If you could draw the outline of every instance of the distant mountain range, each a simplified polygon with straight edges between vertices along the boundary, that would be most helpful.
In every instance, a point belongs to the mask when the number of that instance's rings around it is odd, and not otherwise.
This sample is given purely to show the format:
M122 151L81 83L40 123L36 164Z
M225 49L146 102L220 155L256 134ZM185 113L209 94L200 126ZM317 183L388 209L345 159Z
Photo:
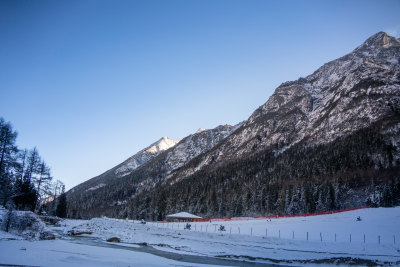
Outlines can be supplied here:
M245 121L235 126L226 125L207 130L201 130L179 141L164 137L112 169L75 187L68 192L69 216L85 218L102 215L126 218L164 219L167 213L186 211L205 216L232 216L303 213L364 205L391 206L400 204L400 63L400 40L381 32L371 37L349 54L325 64L309 76L279 86L265 104L261 106Z

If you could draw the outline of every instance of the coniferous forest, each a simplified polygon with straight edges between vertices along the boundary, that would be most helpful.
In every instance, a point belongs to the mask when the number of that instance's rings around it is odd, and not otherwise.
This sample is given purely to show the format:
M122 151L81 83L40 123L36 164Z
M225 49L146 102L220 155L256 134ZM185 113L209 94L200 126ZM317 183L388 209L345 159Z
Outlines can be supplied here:
M362 206L381 206L388 207L400 205L400 162L393 162L394 148L388 138L380 132L380 126L376 124L347 136L338 138L330 143L310 146L305 142L297 144L280 154L275 153L276 148L271 148L248 158L230 162L212 169L205 168L186 179L158 183L153 189L140 192L128 201L127 196L137 193L133 184L135 177L126 178L123 184L125 189L111 185L85 194L83 199L71 199L71 217L84 218L104 215L113 217L158 220L163 220L167 214L184 210L207 217L228 217L310 213ZM399 122L400 117L389 119Z
M325 64L306 77L282 83L262 106L256 109L248 119L232 127L232 131L221 140L210 140L213 145L206 148L201 144L209 142L214 129L204 130L201 139L198 132L191 134L147 162L131 164L130 159L79 185L67 192L68 216L75 218L89 218L103 215L112 217L162 220L170 213L185 211L205 217L253 216L312 213L364 206L394 206L400 204L400 130L399 89L400 75L399 68L400 40L379 31L350 53ZM118 171L124 169L123 175Z
M29 149L21 149L16 145L17 133L13 128L10 122L6 122L3 118L0 118L0 205L9 209L28 210L40 212L43 208L44 204L52 202L52 206L58 205L58 201L54 201L65 191L65 186L60 180L56 180L52 177L50 168L42 158L39 153L37 148ZM51 213L55 213L55 207L46 209Z

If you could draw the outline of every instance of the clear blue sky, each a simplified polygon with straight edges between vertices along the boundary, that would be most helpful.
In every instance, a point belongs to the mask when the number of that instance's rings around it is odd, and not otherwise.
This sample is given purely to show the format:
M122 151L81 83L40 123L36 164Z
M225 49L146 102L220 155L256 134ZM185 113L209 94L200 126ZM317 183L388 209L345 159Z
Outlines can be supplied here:
M21 148L37 147L41 155L50 166L54 177L61 180L70 188L109 169L163 136L180 139L200 128L212 128L222 124L235 124L248 118L254 110L265 102L279 84L310 74L323 64L351 51L378 30L400 37L400 1L247 1L222 0L158 1L106 1L0 0L0 116L11 122L19 134L17 142Z

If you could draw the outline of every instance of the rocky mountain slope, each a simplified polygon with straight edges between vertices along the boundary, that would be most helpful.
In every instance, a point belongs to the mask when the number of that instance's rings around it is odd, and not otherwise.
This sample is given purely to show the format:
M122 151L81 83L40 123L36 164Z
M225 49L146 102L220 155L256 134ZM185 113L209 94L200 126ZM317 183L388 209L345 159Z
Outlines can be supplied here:
M277 152L281 152L299 142L303 141L311 145L331 142L339 137L344 136L398 113L400 109L400 63L400 41L381 32L374 35L350 54L325 64L312 74L293 82L287 82L280 85L266 103L257 109L235 134L230 136L210 153L205 154L194 163L174 174L176 179L181 179L188 176L205 167L209 168L222 160L232 159L239 159L266 149L271 149ZM396 131L399 125L388 125L386 131ZM399 138L395 138L394 143L399 148ZM397 150L396 159L400 156Z
M173 140L167 137L163 137L157 141L149 146L138 152L120 164L98 176L95 177L79 185L72 190L78 189L80 191L93 191L105 186L116 179L125 176L129 174L134 170L157 156L168 149L176 145L180 140Z
M176 145L125 176L103 187L83 194L81 189L69 194L70 215L91 216L105 214L109 216L162 219L168 212L187 211L209 216L263 215L281 213L312 212L366 204L381 205L392 205L400 201L400 177L398 177L400 160L400 41L381 32L374 35L351 53L324 65L309 76L280 85L266 103L257 109L248 120L234 127L200 132L183 139Z
M162 152L176 145L181 140L173 140L165 136L159 140L148 147L140 151L133 156L128 159L124 162L115 170L115 174L117 177L121 177L131 173L135 169L157 156Z
M70 200L70 211L75 210L80 211L83 203L89 210L100 210L106 206L119 205L126 202L139 192L153 188L157 183L162 182L167 175L173 171L183 166L192 159L201 154L211 149L225 138L240 126L240 124L236 126L222 125L209 130L200 129L195 133L188 136L179 141L175 141L165 137L134 155L122 163L108 171L77 186L70 190L67 195ZM98 201L92 201L89 205L85 199L95 199Z

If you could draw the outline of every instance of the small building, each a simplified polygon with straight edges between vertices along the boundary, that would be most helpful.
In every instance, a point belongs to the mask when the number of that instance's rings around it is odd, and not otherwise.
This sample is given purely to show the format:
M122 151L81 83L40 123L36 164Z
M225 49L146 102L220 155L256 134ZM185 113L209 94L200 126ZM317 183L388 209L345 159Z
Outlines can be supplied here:
M166 216L167 220L173 220L177 221L190 222L195 220L196 219L201 219L203 218L186 212L180 212L178 213L177 213L169 215Z

